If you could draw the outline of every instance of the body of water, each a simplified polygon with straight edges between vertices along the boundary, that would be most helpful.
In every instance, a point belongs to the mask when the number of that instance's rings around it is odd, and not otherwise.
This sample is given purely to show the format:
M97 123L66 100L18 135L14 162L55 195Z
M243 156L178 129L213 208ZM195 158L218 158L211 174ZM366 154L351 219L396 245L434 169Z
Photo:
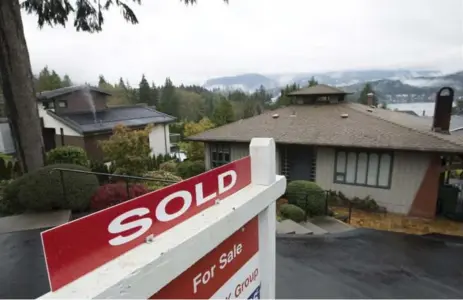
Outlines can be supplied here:
M425 116L433 116L434 112L435 103L433 102L426 102L422 103L419 102L415 103L407 103L391 104L387 104L387 108L391 110L393 110L397 109L400 111L413 111L420 116L424 115L423 114L423 110L425 112Z

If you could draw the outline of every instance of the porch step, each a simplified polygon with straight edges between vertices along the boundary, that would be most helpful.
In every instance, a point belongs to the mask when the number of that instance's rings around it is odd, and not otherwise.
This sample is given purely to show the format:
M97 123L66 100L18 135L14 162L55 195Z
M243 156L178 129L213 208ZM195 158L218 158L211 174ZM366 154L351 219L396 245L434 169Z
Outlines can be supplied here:
M324 229L314 224L309 221L308 222L304 222L300 224L309 230L312 231L314 235L321 235L326 234L329 232Z
M276 233L279 234L289 234L308 235L313 234L313 232L305 227L291 220L287 219L280 222L277 222L276 227Z
M353 227L343 222L332 217L326 216L322 216L320 217L316 217L309 220L311 224L312 224L324 230L329 233L335 233L348 231L354 229Z

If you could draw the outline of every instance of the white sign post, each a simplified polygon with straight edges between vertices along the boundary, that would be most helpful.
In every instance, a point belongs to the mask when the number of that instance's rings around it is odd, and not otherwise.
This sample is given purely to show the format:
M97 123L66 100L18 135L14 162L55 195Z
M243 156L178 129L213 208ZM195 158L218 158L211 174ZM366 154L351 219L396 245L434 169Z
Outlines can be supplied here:
M275 298L275 267L276 201L286 190L286 178L276 175L275 143L271 138L254 138L250 145L250 157L226 165L162 190L131 200L127 205L122 204L94 214L90 218L69 223L44 234L43 240L52 291L41 298L176 298L222 298L230 299L257 298L270 299ZM153 205L157 206L151 210L158 211L161 206L167 217L149 219L149 226L143 227L142 219L128 219L128 223L120 222L119 228L104 239L130 241L126 243L95 244L96 254L90 253L84 258L74 258L73 253L80 254L74 241L59 242L61 236L73 229L76 234L93 223L95 229L85 233L89 243L98 237L97 223L108 229L114 222L113 216L124 216L132 212L143 212L144 206ZM192 198L186 191L192 190L198 206L190 213ZM219 178L217 186L207 186L209 178ZM178 206L178 211L169 211L170 201ZM92 255L103 262L95 265ZM183 218L180 224L173 216ZM121 230L127 227L132 230L125 233ZM79 270L79 276L71 270ZM115 258L109 260L107 254Z

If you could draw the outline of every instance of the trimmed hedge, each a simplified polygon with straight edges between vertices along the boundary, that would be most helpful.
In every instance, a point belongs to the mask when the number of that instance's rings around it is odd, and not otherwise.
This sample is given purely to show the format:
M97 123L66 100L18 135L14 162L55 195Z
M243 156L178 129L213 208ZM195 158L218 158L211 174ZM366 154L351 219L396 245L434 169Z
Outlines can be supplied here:
M178 164L177 169L177 175L178 175L184 179L187 179L195 176L205 172L205 166L204 161L190 161L186 160Z
M299 223L303 221L305 221L306 215L303 209L295 205L291 204L282 204L280 207L280 214L285 218L293 220L295 222Z
M47 154L47 164L71 164L83 166L88 166L88 158L85 150L79 147L73 146L63 146L50 150Z
M70 209L75 212L88 211L90 204L90 200L95 191L99 187L97 176L90 174L68 172L62 172L65 189L65 194L64 196L60 172L58 171L51 171L55 168L64 168L85 171L90 170L82 166L69 164L56 164L44 167L26 174L10 183L4 190L1 208L5 209L4 213L20 213L26 211L48 211L56 209Z
M325 214L326 204L325 205L326 198L325 191L314 182L300 180L296 180L291 182L287 185L286 196L290 204L296 205L303 209L307 215L312 216L317 216Z

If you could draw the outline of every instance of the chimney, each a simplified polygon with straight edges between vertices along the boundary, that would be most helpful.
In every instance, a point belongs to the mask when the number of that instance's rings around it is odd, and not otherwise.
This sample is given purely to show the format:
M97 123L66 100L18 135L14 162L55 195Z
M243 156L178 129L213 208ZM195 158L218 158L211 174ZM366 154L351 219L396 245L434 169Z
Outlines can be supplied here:
M368 106L372 106L374 105L374 101L373 100L374 94L372 93L368 93L367 96L367 104Z
M453 104L454 92L452 88L448 87L443 87L445 88L440 89L436 96L435 106L434 113L432 130L436 132L444 133L449 134L451 116Z
M422 115L423 116L425 116L426 112L427 111L423 110Z

